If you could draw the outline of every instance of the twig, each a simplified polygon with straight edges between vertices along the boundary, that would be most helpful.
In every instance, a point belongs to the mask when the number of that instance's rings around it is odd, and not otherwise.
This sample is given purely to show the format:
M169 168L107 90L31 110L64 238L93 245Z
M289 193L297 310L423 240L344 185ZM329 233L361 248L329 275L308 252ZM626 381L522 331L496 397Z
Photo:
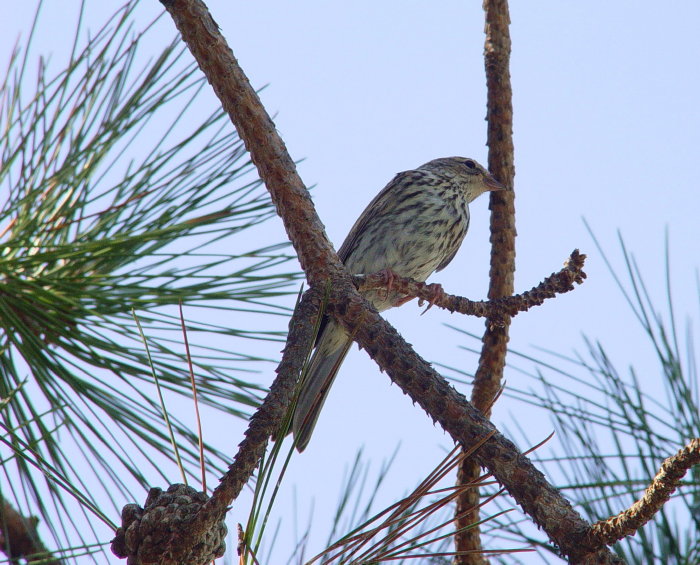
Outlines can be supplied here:
M676 454L665 460L656 476L641 498L628 509L609 519L600 521L592 525L588 538L592 543L603 543L609 546L629 535L633 535L657 513L669 499L678 486L681 480L691 467L700 463L700 438L695 438Z
M492 325L503 326L507 318L528 310L532 307L542 305L545 300L574 289L574 283L582 284L587 275L582 271L586 256L575 249L560 271L552 274L535 287L521 294L487 301L473 301L463 297L442 293L435 293L438 285L419 282L394 275L391 282L392 290L407 296L417 297L421 300L454 313L488 318ZM359 291L386 287L386 276L383 272L369 275L353 275L353 282Z
M204 444L203 431L199 405L199 400L196 381L189 344L189 342L183 309L182 299L180 299L178 305L182 332L185 349L192 392L192 399L194 408L199 450L199 458L202 486L202 491L207 493L206 469L205 465L206 463L204 452Z
M487 144L489 148L488 162L490 171L511 190L490 192L491 265L488 297L492 300L512 295L514 286L515 256L514 157L512 134L512 91L510 81L509 64L511 45L509 30L510 19L507 0L484 0L484 6L486 22L485 63L487 86ZM484 410L499 389L507 350L509 320L505 319L503 325L496 326L488 325L482 340L483 346L472 393L472 401L478 409Z

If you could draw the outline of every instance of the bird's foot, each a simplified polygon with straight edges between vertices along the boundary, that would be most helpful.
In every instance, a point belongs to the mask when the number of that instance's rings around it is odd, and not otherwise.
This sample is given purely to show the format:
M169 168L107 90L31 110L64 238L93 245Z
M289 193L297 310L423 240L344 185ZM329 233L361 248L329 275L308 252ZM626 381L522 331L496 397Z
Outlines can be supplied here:
M401 277L389 268L387 268L377 272L384 277L385 292L386 290L385 300L389 300L391 292L393 289L394 282ZM398 307L415 298L414 296L403 296L394 300L391 307Z
M388 300L395 280L399 277L393 270L389 268L385 268L377 273L384 277L385 293L385 300Z
M427 307L421 314L422 315L426 313L436 302L444 298L445 293L441 284L437 283L434 283L425 285L425 289L430 291L431 296L425 300L429 303ZM424 302L424 298L420 298L418 304L420 306L422 306Z

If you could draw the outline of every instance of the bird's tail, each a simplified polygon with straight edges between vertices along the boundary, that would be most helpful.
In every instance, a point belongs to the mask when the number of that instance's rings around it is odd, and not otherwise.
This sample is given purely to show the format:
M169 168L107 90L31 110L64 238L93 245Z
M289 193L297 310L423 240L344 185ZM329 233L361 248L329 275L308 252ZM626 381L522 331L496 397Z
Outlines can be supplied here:
M343 331L335 322L329 322L320 338L303 381L292 421L292 430L298 451L302 452L308 444L322 408L332 384L352 342Z

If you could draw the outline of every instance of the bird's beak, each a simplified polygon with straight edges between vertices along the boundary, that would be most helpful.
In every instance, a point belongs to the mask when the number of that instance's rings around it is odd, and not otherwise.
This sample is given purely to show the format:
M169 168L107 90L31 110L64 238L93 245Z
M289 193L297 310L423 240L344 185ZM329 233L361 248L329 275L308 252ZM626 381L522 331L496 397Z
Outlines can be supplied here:
M489 172L484 178L484 183L487 188L485 190L491 191L495 191L506 190L507 188L502 184L498 181Z

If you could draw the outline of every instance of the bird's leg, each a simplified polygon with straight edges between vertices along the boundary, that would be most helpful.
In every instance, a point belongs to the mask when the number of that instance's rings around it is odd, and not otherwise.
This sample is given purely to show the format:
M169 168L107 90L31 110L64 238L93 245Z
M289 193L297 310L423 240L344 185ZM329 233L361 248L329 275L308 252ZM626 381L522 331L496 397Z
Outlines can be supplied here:
M385 299L388 300L391 289L395 280L398 276L393 270L389 268L385 268L378 272L378 274L382 275L384 279L385 291L386 292Z

